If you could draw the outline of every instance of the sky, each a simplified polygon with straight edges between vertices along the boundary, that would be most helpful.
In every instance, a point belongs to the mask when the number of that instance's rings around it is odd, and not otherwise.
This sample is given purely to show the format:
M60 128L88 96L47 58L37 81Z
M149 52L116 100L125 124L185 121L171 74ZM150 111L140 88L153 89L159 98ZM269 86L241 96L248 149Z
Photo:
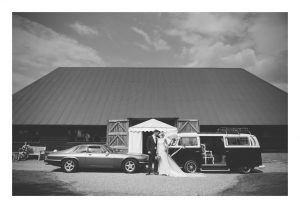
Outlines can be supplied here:
M13 94L26 86L59 67L76 66L92 67L97 66L120 67L199 67L242 68L281 89L288 92L288 17L287 13L12 13L12 56Z

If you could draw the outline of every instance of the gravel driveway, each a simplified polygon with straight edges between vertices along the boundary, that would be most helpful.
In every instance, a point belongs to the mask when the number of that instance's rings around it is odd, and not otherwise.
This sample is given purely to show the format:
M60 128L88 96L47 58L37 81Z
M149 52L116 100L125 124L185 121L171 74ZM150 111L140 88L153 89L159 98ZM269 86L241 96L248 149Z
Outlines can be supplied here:
M265 167L262 173L259 169L254 173L247 176L234 173L205 173L203 177L176 178L172 177L151 175L147 176L143 173L130 174L114 171L92 170L81 172L66 174L61 169L54 166L45 165L43 161L30 160L13 162L13 195L241 195L243 189L245 195L260 195L259 189L260 185L259 181L266 182L264 176L272 179L268 183L277 185L277 189L274 188L275 194L272 187L261 192L261 195L287 195L287 160L282 162L282 158L275 160L271 159L265 163ZM267 173L274 173L281 174L280 177L269 177ZM257 186L253 186L253 178L259 178ZM282 173L286 179L276 182L282 177ZM247 181L252 184L252 186L247 185ZM264 188L267 184L262 184ZM278 186L280 191L278 193Z

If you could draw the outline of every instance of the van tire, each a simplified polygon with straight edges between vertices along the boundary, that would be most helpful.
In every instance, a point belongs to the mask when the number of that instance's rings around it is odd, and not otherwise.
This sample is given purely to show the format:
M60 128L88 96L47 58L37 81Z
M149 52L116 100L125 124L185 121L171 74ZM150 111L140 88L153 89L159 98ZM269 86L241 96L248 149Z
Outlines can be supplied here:
M248 174L252 172L253 169L254 168L246 165L243 166L241 166L237 168L238 172L242 174Z
M184 167L184 171L188 173L195 173L198 169L198 165L196 161L194 160L189 160L185 162Z

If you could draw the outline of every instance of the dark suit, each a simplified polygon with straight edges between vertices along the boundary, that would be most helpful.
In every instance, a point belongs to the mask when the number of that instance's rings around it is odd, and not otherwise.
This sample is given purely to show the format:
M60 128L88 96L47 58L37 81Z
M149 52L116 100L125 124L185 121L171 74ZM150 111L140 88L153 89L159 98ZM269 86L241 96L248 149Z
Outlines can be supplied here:
M157 172L158 168L158 162L155 158L157 149L157 139L156 137L156 142L154 141L153 136L153 135L149 136L148 136L146 145L149 156L148 171L148 173L151 173L152 169L152 165L154 162L154 172ZM150 151L150 155L149 153Z

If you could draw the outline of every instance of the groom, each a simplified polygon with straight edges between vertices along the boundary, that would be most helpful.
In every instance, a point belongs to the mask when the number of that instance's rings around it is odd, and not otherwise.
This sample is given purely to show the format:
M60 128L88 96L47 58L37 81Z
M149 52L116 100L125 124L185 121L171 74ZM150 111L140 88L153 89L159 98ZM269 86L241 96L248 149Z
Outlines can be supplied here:
M158 162L155 158L155 157L157 153L157 138L160 132L158 130L154 130L154 133L152 135L148 136L146 146L147 146L147 150L149 155L148 170L146 175L150 175L152 171L152 165L154 162L154 174L157 175L158 175L158 171L157 173L158 167Z

